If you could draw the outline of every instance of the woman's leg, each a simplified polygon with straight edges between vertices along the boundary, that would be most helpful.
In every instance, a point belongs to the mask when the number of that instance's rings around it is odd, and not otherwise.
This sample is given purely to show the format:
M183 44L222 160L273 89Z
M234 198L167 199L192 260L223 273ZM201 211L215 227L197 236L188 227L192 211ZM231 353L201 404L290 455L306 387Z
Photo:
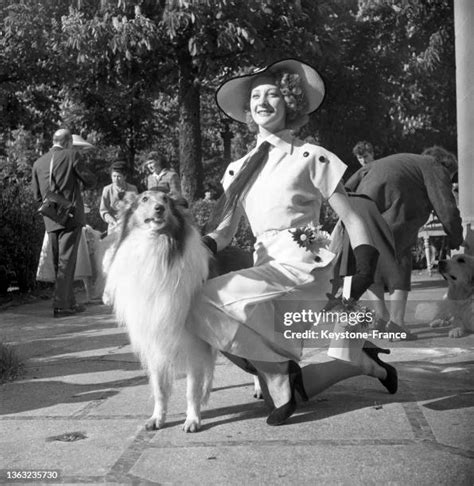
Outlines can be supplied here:
M306 392L309 398L313 397L333 385L348 378L356 376L365 375L384 380L387 376L386 370L380 366L365 353L361 352L359 363L351 363L340 360L332 360L327 362L307 365L302 369L303 383ZM257 369L263 378L276 408L280 407L290 401L292 394L289 378L288 369L288 362L270 362L252 361L252 363Z
M273 401L273 405L277 408L289 402L292 394L290 386L288 364L289 366L289 361L281 362L265 362L252 360L252 363L258 371L259 375L263 378L264 382L263 386L266 386Z
M390 320L394 323L403 328L405 324L405 315L408 296L411 282L412 260L411 249L407 248L401 255L400 258L399 275L395 286L395 290L390 294Z
M391 303L390 320L385 329L390 332L397 333L403 332L407 335L402 340L415 340L419 337L405 328L405 317L408 295L409 291L405 290L395 290L391 296Z
M367 291L367 296L374 308L377 318L387 321L390 319L390 314L386 306L384 298L384 290L383 285L379 284L373 284Z
M390 320L395 323L404 328L405 321L404 323L407 301L409 292L405 290L400 290L396 289L390 296Z
M387 373L385 369L380 366L371 359L365 353L361 353L360 363L354 364L340 360L332 360L327 362L311 364L302 369L304 387L309 398L311 398L325 390L331 386L341 381L355 376L366 375L375 377L382 380L387 377Z

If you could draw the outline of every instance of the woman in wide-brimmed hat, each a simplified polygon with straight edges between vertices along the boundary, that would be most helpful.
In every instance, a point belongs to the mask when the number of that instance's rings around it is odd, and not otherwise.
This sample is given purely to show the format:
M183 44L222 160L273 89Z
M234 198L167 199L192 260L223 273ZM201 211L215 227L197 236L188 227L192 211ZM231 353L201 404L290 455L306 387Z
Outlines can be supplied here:
M338 359L300 369L296 362L301 358L303 335L296 333L315 325L313 318L326 304L332 276L334 253L328 250L325 234L317 229L322 198L326 198L343 221L350 236L357 262L357 273L352 278L351 298L357 300L372 281L378 254L371 242L363 222L352 210L341 184L341 179L346 167L335 155L322 147L304 142L294 136L293 131L306 123L309 115L319 107L324 98L325 88L321 77L313 67L294 59L285 59L250 74L234 78L221 85L215 96L219 107L226 115L239 122L246 123L258 131L257 146L247 155L228 166L222 181L225 192L219 204L216 217L217 228L202 239L212 251L219 251L230 243L242 215L246 215L256 238L254 258L254 267L218 277L207 283L190 317L189 326L203 339L222 351L233 361L248 371L258 373L267 401L274 407L266 422L271 425L280 425L296 410L296 390L303 399L307 399L334 383L350 376L365 374L379 378L392 394L396 391L397 378L395 369L379 360L376 354L381 351L360 339L331 341L329 355ZM298 322L306 322L303 328L297 326ZM312 342L316 346L321 345L317 340Z

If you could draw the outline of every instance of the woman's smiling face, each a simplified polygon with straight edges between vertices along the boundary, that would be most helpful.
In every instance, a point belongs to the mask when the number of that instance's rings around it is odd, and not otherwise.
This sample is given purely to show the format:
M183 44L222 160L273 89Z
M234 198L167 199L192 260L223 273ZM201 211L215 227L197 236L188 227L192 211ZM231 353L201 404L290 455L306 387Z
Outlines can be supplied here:
M253 83L250 95L250 111L253 119L260 129L264 129L272 133L274 133L285 128L286 116L286 105L280 90L272 77L260 77Z

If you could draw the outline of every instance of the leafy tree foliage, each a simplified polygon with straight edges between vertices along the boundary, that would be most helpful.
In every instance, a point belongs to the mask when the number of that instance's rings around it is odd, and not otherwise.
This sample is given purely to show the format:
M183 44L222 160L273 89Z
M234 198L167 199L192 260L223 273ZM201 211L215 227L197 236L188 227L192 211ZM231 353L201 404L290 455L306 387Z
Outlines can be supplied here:
M377 157L396 152L421 152L425 147L438 143L452 151L456 151L456 130L453 2L448 0L407 1L363 0L353 12L354 16L340 16L339 30L344 41L340 46L341 61L327 65L329 92L327 102L318 117L323 129L320 135L327 145L339 150L340 155L349 161L353 159L350 150L357 140L364 139L369 140L374 144Z
M14 2L3 2L0 17L3 21L0 25L0 130L5 134L21 126L38 134L49 132L58 121L57 74L59 68L58 59L53 48L54 37L59 33L61 26L58 18L65 11L61 1L53 0L46 4L26 1Z
M350 149L359 138L371 139L380 155L399 150L419 151L435 138L453 151L455 144L453 25L452 0L407 1L397 0L266 1L208 0L103 0L99 2L88 0L39 2L23 0L10 3L3 11L0 65L4 74L0 79L0 99L7 116L2 118L3 128L13 129L21 124L48 143L52 128L64 122L99 145L115 147L113 157L125 158L133 172L144 151L154 148L163 151L181 173L186 195L193 200L202 193L202 160L216 157L220 148L220 114L214 102L212 93L222 80L232 74L288 56L298 57L318 66L327 82L328 94L323 108L312 117L312 124L302 133L313 136L348 161L352 160ZM244 150L251 141L244 131L234 125L234 151Z
M35 139L29 132L23 129L19 129L12 132L13 139L7 148L7 157L0 155L0 266L15 274L20 290L24 292L31 289L35 283L37 263L44 231L41 219L37 213L37 206L30 189L31 169L30 160L35 158Z

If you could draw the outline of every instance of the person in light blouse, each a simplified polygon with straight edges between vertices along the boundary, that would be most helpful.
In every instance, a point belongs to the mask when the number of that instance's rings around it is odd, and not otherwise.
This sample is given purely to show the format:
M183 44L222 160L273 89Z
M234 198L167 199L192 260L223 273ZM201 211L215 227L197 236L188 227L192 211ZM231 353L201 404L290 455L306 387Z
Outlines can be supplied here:
M298 397L307 400L331 385L343 379L363 374L378 378L392 394L398 386L396 369L378 359L379 348L366 341L356 339L331 342L328 354L332 359L324 363L311 364L301 369L298 364L302 354L302 339L285 339L285 326L279 314L299 302L311 302L322 310L331 286L335 255L325 244L309 249L295 242L295 235L302 234L308 225L318 226L321 202L326 199L344 223L354 249L357 271L352 277L351 298L357 300L372 282L378 255L362 219L352 209L341 182L346 166L337 156L320 146L303 142L294 136L294 131L308 122L308 115L316 110L323 101L325 89L321 76L312 66L294 59L284 59L255 72L228 80L219 87L216 97L219 108L232 119L244 123L257 132L257 146L245 156L229 165L222 180L224 194L218 203L213 222L214 229L204 236L203 240L213 252L222 250L230 243L242 215L246 215L256 238L253 267L208 280L188 319L188 328L244 369L259 376L265 399L273 409L267 419L268 425L281 425L296 411Z

